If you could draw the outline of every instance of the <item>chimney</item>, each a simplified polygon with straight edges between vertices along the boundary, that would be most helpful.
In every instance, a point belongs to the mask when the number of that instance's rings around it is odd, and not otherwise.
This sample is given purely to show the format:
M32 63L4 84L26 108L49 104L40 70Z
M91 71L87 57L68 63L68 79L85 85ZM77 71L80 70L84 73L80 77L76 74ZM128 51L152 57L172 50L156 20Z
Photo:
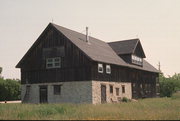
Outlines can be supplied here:
M88 27L86 27L86 42L90 43L89 42L89 36L88 33L89 35L88 31Z

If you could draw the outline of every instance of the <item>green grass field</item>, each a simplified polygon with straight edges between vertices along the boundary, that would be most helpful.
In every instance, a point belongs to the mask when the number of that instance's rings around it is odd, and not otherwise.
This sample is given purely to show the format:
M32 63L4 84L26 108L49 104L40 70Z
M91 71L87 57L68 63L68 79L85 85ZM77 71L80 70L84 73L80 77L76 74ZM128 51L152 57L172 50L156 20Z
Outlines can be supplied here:
M100 104L96 105L88 104L0 104L0 120L13 119L19 120L24 119L36 120L45 119L51 120L64 119L135 119L139 120L148 119L152 120L155 119L167 120L170 119L180 120L180 93L176 93L172 98L155 98L138 100L137 102L133 102L114 104Z

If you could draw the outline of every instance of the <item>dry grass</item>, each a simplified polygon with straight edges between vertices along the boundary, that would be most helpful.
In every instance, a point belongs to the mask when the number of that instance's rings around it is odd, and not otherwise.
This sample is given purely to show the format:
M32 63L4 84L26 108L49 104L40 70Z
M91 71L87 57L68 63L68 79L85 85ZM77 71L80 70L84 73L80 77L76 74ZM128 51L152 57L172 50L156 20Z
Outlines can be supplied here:
M180 93L174 95L173 98L155 98L139 100L138 102L133 102L114 104L100 104L96 105L86 104L0 104L0 119L3 120L9 119L14 120L14 119L18 120L25 119L35 120L46 119L50 120L65 119L131 119L142 120L146 119L153 120L167 120L171 119L180 120Z

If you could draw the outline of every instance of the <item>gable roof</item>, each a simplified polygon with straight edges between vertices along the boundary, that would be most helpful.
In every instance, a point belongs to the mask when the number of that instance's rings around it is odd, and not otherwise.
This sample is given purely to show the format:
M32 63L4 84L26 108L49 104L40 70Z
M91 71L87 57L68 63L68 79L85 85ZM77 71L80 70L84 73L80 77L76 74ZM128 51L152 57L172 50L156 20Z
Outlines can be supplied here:
M86 38L86 35L83 34L69 29L65 28L61 26L55 25L57 24L52 24L56 29L64 35L74 44L81 50L89 57L93 60L96 61L108 63L113 64L124 66L126 66L126 63L120 58L119 57L108 44L103 41L100 40L90 36L89 39L89 43L85 42Z
M44 31L46 31L47 28L52 27L56 29L56 30L62 34L68 39L76 46L87 56L91 59L95 61L101 62L118 65L121 66L143 70L153 72L158 72L158 70L156 69L146 61L144 59L143 67L138 66L129 64L127 63L117 55L115 51L111 48L109 44L105 42L100 40L93 37L89 37L89 43L85 41L86 39L86 35L83 34L69 29L63 27L52 23L50 23L46 28ZM19 67L20 63L27 57L29 52L35 47L40 39L39 39L42 35L45 32L43 32L33 45L28 51L17 65L16 67Z
M142 54L142 57L145 58L145 54L142 48L142 46L139 39L138 38L136 39L124 40L120 41L110 42L108 43L118 55L127 54L133 54L134 53L136 48L139 43L140 45L140 47L142 51L141 50Z

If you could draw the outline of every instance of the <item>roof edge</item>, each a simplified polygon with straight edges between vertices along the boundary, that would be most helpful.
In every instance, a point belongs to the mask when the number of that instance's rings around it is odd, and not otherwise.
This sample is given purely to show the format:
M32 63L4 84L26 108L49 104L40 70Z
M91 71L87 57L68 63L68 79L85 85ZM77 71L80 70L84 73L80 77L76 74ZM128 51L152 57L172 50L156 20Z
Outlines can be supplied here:
M139 38L134 38L130 39L127 39L123 40L125 39L116 41L110 42L105 42L109 44L109 43L113 43L126 41L137 40L139 40Z
M25 54L18 63L15 67L16 68L21 68L20 65L22 62L32 50L38 43L39 42L41 37L44 35L48 28L50 28L52 25L52 23L49 23L40 35L34 42L30 48L29 48Z

